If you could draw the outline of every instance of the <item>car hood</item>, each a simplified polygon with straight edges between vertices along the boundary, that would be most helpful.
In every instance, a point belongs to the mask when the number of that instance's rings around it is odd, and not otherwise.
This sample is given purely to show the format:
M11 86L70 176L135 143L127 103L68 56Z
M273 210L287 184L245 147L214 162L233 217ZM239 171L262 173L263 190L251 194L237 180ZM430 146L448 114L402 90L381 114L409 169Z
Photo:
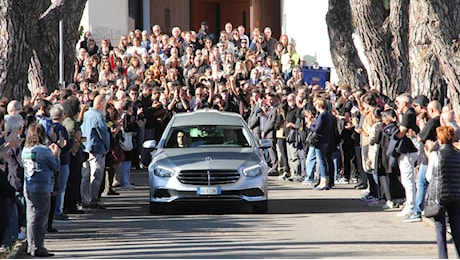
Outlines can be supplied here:
M242 166L245 167L254 165L260 163L261 159L257 156L252 148L226 148L206 149L198 148L176 149L169 148L171 149L164 149L158 152L154 158L155 164L173 168L192 170L224 169L228 170L232 168L236 170Z

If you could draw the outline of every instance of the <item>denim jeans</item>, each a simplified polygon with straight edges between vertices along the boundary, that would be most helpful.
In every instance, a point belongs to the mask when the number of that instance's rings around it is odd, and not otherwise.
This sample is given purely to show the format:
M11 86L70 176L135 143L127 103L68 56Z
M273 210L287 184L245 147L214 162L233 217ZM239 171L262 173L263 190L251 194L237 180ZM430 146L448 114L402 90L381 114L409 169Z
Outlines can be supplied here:
M125 187L125 186L129 186L131 182L130 180L131 162L132 161L122 161L120 165L120 186Z
M18 226L18 212L16 204L14 198L6 198L6 204L7 208L5 209L7 213L9 220L9 225L6 229L4 238L0 237L0 243L2 242L1 240L4 239L4 245L8 247L12 245L12 243L16 241L17 240L19 227Z
M427 165L421 164L420 163L419 169L416 186L416 192L415 203L414 207L413 212L420 213L423 211L424 207L424 201L426 192L429 184L426 178Z
M29 192L25 189L24 195L26 200L27 231L28 252L33 252L40 249L44 249L44 241L48 225L48 221L50 209L50 193L46 192Z
M443 210L442 215L434 217L434 221L436 234L436 238L438 251L438 259L447 259L448 257L446 235L446 216L445 212L447 212L449 217L449 221L451 229L451 232L457 253L457 257L459 257L460 243L460 201L457 200L450 203Z
M340 171L340 166L341 154L339 148L337 151L332 154L333 158L334 170L334 181L336 181L338 177L338 175Z
M326 158L327 144L318 144L319 147L315 147L314 149L318 165L319 165L320 177L323 178L327 178L328 174L328 170Z
M305 181L308 182L313 182L314 180L316 168L316 157L315 148L313 147L309 147L308 150L308 152L306 160L306 176Z
M306 155L307 157L306 150L307 149L306 147L302 147L302 149L299 149L298 152L299 156L301 173L300 173L302 177L306 177L307 176L306 172Z
M58 177L59 183L59 189L56 198L56 206L54 210L54 216L57 216L64 212L63 211L64 201L66 188L70 172L69 165L70 164L65 164L67 165L62 165L60 166L59 179Z

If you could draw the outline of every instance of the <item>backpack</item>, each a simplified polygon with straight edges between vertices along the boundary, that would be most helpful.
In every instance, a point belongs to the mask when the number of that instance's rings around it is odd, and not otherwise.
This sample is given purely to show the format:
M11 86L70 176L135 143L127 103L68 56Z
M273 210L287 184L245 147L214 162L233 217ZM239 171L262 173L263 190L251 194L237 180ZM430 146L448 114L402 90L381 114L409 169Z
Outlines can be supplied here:
M123 151L129 151L133 150L134 146L133 147L132 134L134 133L125 131L123 127L122 128L122 136L120 141L120 145ZM122 117L123 119L126 115L126 113L122 115Z

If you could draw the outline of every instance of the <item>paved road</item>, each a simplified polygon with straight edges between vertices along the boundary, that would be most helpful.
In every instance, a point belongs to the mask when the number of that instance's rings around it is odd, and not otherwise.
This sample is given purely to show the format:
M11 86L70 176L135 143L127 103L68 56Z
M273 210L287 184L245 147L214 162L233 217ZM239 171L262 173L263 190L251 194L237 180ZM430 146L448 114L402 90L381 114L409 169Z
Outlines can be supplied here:
M315 191L300 184L279 180L275 177L270 177L269 210L268 214L251 214L250 207L228 204L222 207L211 205L202 205L180 206L172 208L167 215L150 215L148 211L148 199L147 174L143 172L135 172L132 177L137 185L136 191L122 191L120 196L103 198L109 210L95 211L80 215L71 215L71 221L56 221L55 227L59 229L59 233L47 235L46 247L60 258L250 258L437 258L434 229L430 221L414 223L402 223L402 219L396 216L397 211L383 211L378 208L368 206L359 199L361 192L353 189L353 185L337 185L335 189L328 191ZM455 249L449 243L449 257L456 258Z

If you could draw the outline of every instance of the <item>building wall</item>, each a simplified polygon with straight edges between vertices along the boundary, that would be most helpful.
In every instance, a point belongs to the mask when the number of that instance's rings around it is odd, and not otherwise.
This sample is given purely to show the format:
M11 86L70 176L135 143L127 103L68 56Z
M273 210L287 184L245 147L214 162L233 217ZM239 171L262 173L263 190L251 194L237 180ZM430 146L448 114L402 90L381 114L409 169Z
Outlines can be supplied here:
M189 0L150 0L150 24L152 25L159 24L163 31L170 34L173 27L177 26L183 30L188 30L190 27L190 5ZM151 27L150 30L151 33Z
M122 34L127 34L129 30L128 0L91 0L87 2L86 7L82 19L81 24L84 28L84 32L90 30L98 45L100 45L100 41L104 38L110 38L113 46L118 46L119 40Z
M278 37L276 26L271 24L277 19L276 14L280 14L281 33L289 36L290 40L296 43L296 49L302 59L306 61L308 65L312 65L315 55L320 67L332 67L331 80L336 83L337 78L332 61L329 48L329 38L325 19L328 9L328 1L302 0L282 0L278 11L278 0L250 0L259 7L259 21L262 31L264 26L271 25L274 37ZM117 46L120 36L134 29L130 20L128 10L128 0L90 0L87 4L81 23L85 31L90 30L98 43L103 38L111 38L113 46ZM201 18L196 21L192 20L191 16L193 7L190 0L150 0L150 25L159 24L165 32L170 33L172 27L178 26L184 30L193 29L199 29L198 21L201 23ZM233 9L228 4L228 0L196 0L196 2L218 2L225 6L221 12L222 19L221 30ZM235 26L239 25L239 21L233 21ZM250 35L250 28L247 28L246 33ZM238 0L238 2L247 2L244 0Z
M283 0L281 8L282 10L281 20L282 33L288 35L291 41L296 44L296 50L302 59L306 61L307 65L312 65L315 56L320 67L331 67L331 82L337 82L338 80L337 75L334 68L330 52L330 47L326 21L326 16L328 9L328 1L304 0Z

